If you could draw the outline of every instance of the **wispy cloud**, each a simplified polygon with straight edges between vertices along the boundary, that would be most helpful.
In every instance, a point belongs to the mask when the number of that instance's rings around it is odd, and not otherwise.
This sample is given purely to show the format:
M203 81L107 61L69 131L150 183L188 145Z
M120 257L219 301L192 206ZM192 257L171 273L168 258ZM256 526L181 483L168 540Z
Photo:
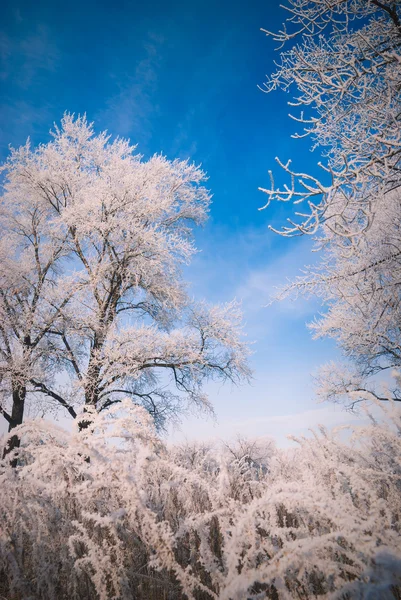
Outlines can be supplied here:
M176 133L171 142L170 152L172 156L185 157L193 157L199 148L197 140L200 136L207 139L207 145L203 144L202 160L206 160L212 162L218 152L222 150L221 140L219 134L219 123L226 106L230 105L231 99L225 90L230 88L236 76L237 62L238 57L229 64L225 63L224 70L219 74L219 78L211 81L210 74L221 61L221 57L225 55L239 34L240 27L231 27L229 31L224 31L214 44L210 46L207 55L202 55L202 60L196 63L188 74L184 92L188 102L187 109L183 114L176 127ZM208 85L200 87L200 82L208 81ZM199 126L200 122L202 127L200 132Z
M214 439L230 440L238 434L252 438L259 437L268 437L274 439L279 446L284 447L294 444L289 436L301 437L303 436L310 437L313 431L317 431L320 425L329 430L338 427L361 426L369 423L369 417L363 412L356 414L347 412L339 406L328 404L324 406L297 412L286 412L276 415L261 417L260 415L247 418L230 419L226 418L216 421L196 420L192 418L186 421L181 429L177 429L171 432L170 439L175 442L189 438L201 440ZM371 412L380 418L384 416L377 407L371 407Z
M0 103L0 112L2 116L0 123L0 160L4 160L8 153L8 145L17 146L24 143L28 137L38 137L43 139L49 131L52 120L52 109L50 105L45 103L40 106L35 106L26 101L21 99L10 102L6 100Z
M33 84L41 73L54 72L57 66L59 58L59 53L56 45L47 27L41 24L37 24L34 32L28 34L24 37L10 37L4 31L0 31L0 79L7 84L11 84L26 90Z
M52 113L48 94L44 94L42 100L39 105L34 99L37 92L46 89L46 82L49 75L55 73L59 64L60 56L57 46L49 29L43 23L31 24L24 21L20 13L17 9L13 17L17 25L17 32L14 36L0 29L0 82L2 86L0 105L1 118L0 123L0 160L4 159L8 151L8 144L16 146L25 142L26 138L38 134L40 138L45 137L52 123Z
M143 150L152 134L152 119L158 112L158 106L154 99L158 84L158 72L161 62L161 51L164 41L161 36L149 33L147 42L143 45L144 57L138 61L132 73L111 73L110 78L117 91L106 100L104 108L99 110L95 116L96 122L105 126L115 134L126 137L130 137L134 143L140 141L140 150Z
M268 306L278 289L299 274L304 265L311 262L311 239L289 241L288 245L281 244L281 253L275 236L264 227L249 227L237 231L211 225L198 240L201 251L195 258L187 276L196 295L203 295L215 301L225 301L234 297L241 301L247 323L260 334L264 327L264 323L285 315L292 320L299 319L304 323L320 306L319 302L302 298L285 300Z

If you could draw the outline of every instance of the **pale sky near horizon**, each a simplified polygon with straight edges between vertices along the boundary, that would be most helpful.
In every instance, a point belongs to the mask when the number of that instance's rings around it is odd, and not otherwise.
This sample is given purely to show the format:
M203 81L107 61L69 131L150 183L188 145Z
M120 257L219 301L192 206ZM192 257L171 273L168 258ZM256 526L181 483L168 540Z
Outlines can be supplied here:
M211 384L208 389L218 420L187 418L171 438L229 437L238 432L248 435L274 435L282 444L286 433L299 434L320 423L331 425L355 419L339 407L315 405L311 375L319 365L338 356L331 341L313 341L306 326L322 308L316 300L287 301L266 307L276 286L295 276L303 265L313 262L310 239L283 239L268 230L268 223L279 227L291 213L291 207L278 205L259 212L266 199L257 187L268 186L268 169L274 168L274 157L291 158L297 170L315 170L320 156L308 152L308 142L291 139L295 123L288 118L287 98L284 93L263 94L259 89L277 56L273 44L259 29L277 29L285 16L277 1L261 2L195 0L190 3L173 0L168 3L156 1L76 2L10 0L2 3L0 23L0 159L5 160L9 145L18 146L30 136L34 145L48 140L52 123L60 121L64 111L85 113L99 131L107 128L112 135L128 136L145 158L156 152L201 163L208 174L213 201L209 223L195 234L199 252L185 272L193 296L212 302L225 302L235 297L243 303L245 331L252 344L251 364L255 374L251 385L235 389Z

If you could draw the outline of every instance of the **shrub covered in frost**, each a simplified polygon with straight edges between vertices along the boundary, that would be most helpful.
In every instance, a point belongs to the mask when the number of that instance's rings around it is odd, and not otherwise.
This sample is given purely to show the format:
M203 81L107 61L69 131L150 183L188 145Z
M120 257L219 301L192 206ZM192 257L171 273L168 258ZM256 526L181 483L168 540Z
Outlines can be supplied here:
M19 429L22 441L16 470L10 467L10 456L1 463L0 484L0 595L13 599L171 599L192 598L202 600L216 599L355 598L398 598L401 587L401 443L399 414L390 410L381 423L374 422L368 427L353 430L346 442L340 431L329 433L322 430L311 439L299 439L297 449L276 450L270 442L258 443L238 439L235 444L218 448L197 444L168 448L158 439L147 411L128 402L113 407L107 415L92 413L88 429L68 433L40 421L27 423Z

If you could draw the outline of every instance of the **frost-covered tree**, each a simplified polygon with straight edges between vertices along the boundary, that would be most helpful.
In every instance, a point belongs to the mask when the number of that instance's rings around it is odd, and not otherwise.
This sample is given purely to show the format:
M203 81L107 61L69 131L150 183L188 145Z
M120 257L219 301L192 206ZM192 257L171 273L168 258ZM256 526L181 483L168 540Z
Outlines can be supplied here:
M66 115L50 142L32 150L29 145L11 154L6 167L11 202L20 203L28 196L45 207L47 224L63 243L65 257L62 267L69 283L63 292L65 300L59 316L46 331L52 366L59 373L50 386L40 381L37 390L51 398L56 396L73 410L73 405L81 403L102 410L127 395L147 409L160 425L189 401L205 408L209 406L202 389L203 383L210 378L236 381L248 376L245 345L240 338L240 311L235 303L220 307L190 302L181 275L181 266L188 262L195 249L191 240L191 227L206 220L210 199L209 192L201 185L206 176L199 168L185 161L171 161L157 154L145 162L125 139L112 140L104 133L97 135L85 118ZM53 282L55 295L61 293L57 282Z
M286 25L273 39L290 47L282 51L277 70L266 83L266 91L281 88L293 93L292 106L300 107L301 114L293 116L304 128L296 137L310 136L314 149L322 151L324 162L320 163L328 180L323 184L314 176L294 172L289 164L280 163L291 176L291 185L280 190L275 187L273 176L270 189L265 190L270 200L293 201L297 206L298 222L293 221L280 232L288 236L305 233L316 234L316 249L320 251L321 260L318 266L307 268L305 274L286 288L281 295L292 293L318 294L329 308L325 314L311 325L315 335L335 337L352 367L327 365L320 375L319 393L321 397L335 399L351 392L351 407L360 399L373 396L387 398L387 393L378 392L366 381L370 376L384 370L400 366L400 339L399 319L401 251L399 226L400 220L401 177L400 173L401 111L401 34L399 2L357 1L291 0L288 4L289 17ZM391 396L397 400L401 397L397 386ZM301 211L302 202L309 210Z
M384 195L376 200L377 211L369 230L361 236L356 244L345 245L337 243L332 235L326 237L327 243L318 266L306 268L305 273L285 288L279 295L298 294L315 294L323 300L327 308L310 326L316 337L332 337L337 341L349 363L336 366L332 364L325 365L318 376L318 394L323 399L344 399L351 408L361 399L375 397L387 400L389 390L381 391L369 381L371 377L386 371L398 371L401 366L401 331L400 327L401 275L401 232L400 228L401 196L398 190ZM395 400L401 399L397 376L396 385L392 388L390 396Z

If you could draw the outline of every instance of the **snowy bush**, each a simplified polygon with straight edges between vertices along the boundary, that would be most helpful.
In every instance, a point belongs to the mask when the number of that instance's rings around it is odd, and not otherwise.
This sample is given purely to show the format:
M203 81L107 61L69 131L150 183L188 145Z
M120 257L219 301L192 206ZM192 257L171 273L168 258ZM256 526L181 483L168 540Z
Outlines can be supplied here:
M299 439L297 449L276 450L268 440L264 445L238 439L233 445L218 447L196 444L167 448L157 437L151 417L144 409L127 402L111 407L109 414L88 413L89 428L68 433L40 421L28 422L18 430L22 441L16 469L11 468L9 458L1 463L0 594L11 600L22 599L141 598L179 598L241 600L245 598L398 598L401 587L401 461L400 416L391 407L380 423L373 421L369 427L354 429L346 442L342 430L331 433L322 430L310 439Z

